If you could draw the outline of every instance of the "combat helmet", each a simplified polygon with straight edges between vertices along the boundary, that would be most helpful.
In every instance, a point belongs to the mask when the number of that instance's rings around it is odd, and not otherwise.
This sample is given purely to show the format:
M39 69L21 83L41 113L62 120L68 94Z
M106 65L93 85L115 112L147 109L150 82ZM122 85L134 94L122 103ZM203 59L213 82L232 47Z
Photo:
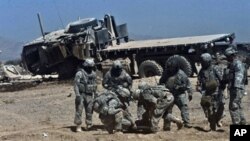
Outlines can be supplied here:
M94 60L92 58L89 58L85 59L85 60L83 64L84 67L94 67L95 65Z
M115 77L121 76L120 75L122 71L122 64L119 60L115 60L117 61L114 61L111 69L111 75Z
M113 62L112 68L117 70L121 70L122 69L122 65L120 61L121 60L117 60Z
M206 68L209 67L212 61L212 56L208 53L203 53L201 56L201 63L202 67Z

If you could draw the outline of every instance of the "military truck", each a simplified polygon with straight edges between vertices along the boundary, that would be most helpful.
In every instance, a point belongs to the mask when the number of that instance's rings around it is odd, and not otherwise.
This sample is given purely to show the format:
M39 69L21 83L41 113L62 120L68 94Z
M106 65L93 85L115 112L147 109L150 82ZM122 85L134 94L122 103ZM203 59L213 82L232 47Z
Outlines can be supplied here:
M229 45L234 39L234 33L186 37L162 39L151 40L131 41L128 34L127 28L127 24L116 25L115 19L113 16L106 14L102 20L98 20L95 18L91 18L81 19L68 24L65 29L44 33L40 21L41 32L42 30L42 36L35 40L24 45L22 53L22 59L27 69L34 74L38 74L42 75L45 74L58 73L60 78L68 78L74 75L78 67L86 58L91 57L95 58L95 61L99 70L105 73L110 67L113 60L120 59L124 65L124 67L132 76L147 77L157 75L161 75L165 65L165 61L170 57L174 58L177 57L180 61L181 68L189 75L192 75L195 71L197 74L195 63L199 61L199 57L201 53L208 50L212 51L216 50L216 45L219 44ZM182 56L172 56L177 54ZM40 18L38 14L39 22Z

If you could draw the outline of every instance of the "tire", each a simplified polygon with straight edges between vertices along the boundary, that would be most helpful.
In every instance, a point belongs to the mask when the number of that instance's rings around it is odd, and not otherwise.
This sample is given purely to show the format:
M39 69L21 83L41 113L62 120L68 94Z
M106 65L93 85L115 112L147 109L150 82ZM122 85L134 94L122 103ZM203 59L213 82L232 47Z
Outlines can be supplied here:
M155 61L151 60L147 60L145 61L144 61L140 64L139 69L139 77L141 78L154 76L156 75L161 76L163 71L163 68Z
M183 56L177 55L172 55L174 56L170 56L167 60L166 62L171 61L173 59L179 60L178 61L180 68L181 69L188 75L186 76L191 76L193 72L192 69L192 67L189 61ZM167 66L165 62L165 69L167 69L166 66Z

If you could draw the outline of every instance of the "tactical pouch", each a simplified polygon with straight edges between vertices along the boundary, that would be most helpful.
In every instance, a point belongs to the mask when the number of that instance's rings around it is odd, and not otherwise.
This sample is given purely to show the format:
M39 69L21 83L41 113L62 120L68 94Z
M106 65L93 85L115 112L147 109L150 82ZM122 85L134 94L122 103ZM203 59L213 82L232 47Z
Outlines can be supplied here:
M86 85L85 92L88 93L92 93L96 91L97 86L95 85Z
M84 84L79 84L78 88L79 86L79 91L80 93L84 93L85 92L85 88Z
M210 96L203 95L201 99L201 102L200 103L202 107L210 107L212 103L212 97Z

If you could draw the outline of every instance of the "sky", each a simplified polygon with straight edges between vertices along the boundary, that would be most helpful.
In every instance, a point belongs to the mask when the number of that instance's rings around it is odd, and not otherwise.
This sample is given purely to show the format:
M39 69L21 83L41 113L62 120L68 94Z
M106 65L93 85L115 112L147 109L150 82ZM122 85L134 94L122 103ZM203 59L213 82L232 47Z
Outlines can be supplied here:
M37 17L37 13L40 13L45 31L51 31L63 28L70 22L78 19L79 18L87 18L94 17L99 19L103 19L104 15L108 13L114 16L117 24L127 23L128 27L129 33L136 35L165 38L203 35L223 33L236 33L236 41L250 42L250 0L0 0L0 36L6 38L22 42L28 42L40 36L41 36L39 25Z

